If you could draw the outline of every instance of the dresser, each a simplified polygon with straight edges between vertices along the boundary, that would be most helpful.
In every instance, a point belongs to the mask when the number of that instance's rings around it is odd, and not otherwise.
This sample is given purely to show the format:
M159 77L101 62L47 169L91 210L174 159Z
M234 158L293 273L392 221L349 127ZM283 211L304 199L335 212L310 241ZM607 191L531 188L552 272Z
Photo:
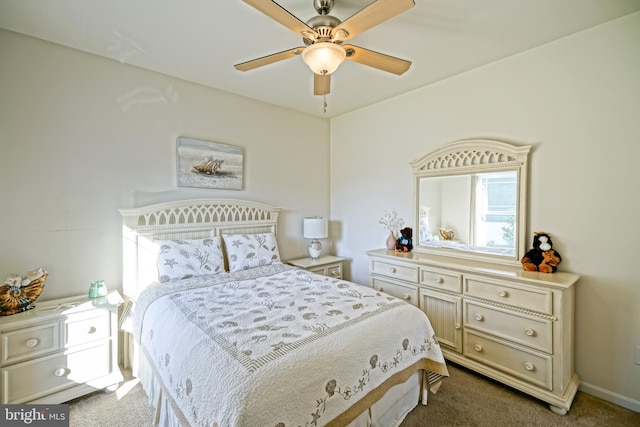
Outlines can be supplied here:
M564 415L569 410L580 381L574 371L574 288L580 276L558 271L552 274L526 271L517 266L508 266L415 252L401 253L381 249L368 252L370 267L370 286L416 305L428 315L444 354L447 359L494 379L548 403L552 411Z
M309 257L291 260L286 263L296 266L312 272L339 279L343 279L343 267L345 259L337 256L325 255L327 256L322 256L316 260Z
M0 404L37 403L55 404L65 402L94 391L115 385L123 379L118 366L117 323L117 311L123 300L118 292L112 292L104 297L89 299L86 295L35 303L37 307L28 311L0 318Z

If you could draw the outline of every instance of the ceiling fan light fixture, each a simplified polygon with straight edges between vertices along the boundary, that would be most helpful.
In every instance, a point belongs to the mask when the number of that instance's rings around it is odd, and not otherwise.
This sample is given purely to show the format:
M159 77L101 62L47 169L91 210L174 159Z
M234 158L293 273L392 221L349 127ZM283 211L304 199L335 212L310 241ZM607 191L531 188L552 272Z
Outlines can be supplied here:
M323 42L321 43L317 43L307 46L302 53L302 58L305 64L307 64L314 73L322 75L333 73L344 60L346 56L346 51L342 46L329 42Z

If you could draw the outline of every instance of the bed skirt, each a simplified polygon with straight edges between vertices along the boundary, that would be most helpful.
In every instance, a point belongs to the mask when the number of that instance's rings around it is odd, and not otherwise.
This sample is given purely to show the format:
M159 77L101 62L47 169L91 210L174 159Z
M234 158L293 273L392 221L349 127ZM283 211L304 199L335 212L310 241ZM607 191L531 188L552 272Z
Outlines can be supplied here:
M409 412L413 410L421 401L424 406L427 402L427 387L431 381L432 390L441 377L432 378L430 382L422 369L411 375L408 380L389 389L383 397L349 423L347 427L398 427ZM136 354L129 359L133 362L134 375L138 377L149 399L150 404L154 406L155 410L154 425L162 427L184 427L179 416L180 411L175 411L170 402L165 396L160 381L155 377L153 369L142 352L135 352Z

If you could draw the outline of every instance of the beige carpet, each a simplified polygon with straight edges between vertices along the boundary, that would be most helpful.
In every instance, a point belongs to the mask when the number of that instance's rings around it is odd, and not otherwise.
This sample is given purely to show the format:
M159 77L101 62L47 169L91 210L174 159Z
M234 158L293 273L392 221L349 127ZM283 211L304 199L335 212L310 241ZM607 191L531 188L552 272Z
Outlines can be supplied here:
M546 404L542 402L452 364L449 364L450 376L444 383L436 395L429 395L429 406L420 405L407 416L401 427L446 426L545 426L593 426L640 427L640 414L583 393L579 391L568 415L560 416L552 413ZM153 409L148 403L144 392L136 380L127 380L114 392L97 392L85 397L70 402L70 427L81 427L107 426L111 427L148 426L152 425Z

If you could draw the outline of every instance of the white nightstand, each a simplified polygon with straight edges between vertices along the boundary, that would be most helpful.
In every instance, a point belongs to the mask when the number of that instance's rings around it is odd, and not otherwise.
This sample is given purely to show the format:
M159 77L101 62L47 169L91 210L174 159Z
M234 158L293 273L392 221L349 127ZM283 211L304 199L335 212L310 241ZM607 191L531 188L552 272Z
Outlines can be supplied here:
M343 263L347 259L335 256L328 255L326 256L322 256L318 259L314 260L310 257L291 260L287 261L288 264L296 266L312 272L339 279L343 279Z
M97 390L115 385L123 379L118 366L118 344L117 311L123 300L116 290L104 297L91 299L86 295L35 303L37 307L26 312L0 317L0 404L36 403L53 404L62 403Z

